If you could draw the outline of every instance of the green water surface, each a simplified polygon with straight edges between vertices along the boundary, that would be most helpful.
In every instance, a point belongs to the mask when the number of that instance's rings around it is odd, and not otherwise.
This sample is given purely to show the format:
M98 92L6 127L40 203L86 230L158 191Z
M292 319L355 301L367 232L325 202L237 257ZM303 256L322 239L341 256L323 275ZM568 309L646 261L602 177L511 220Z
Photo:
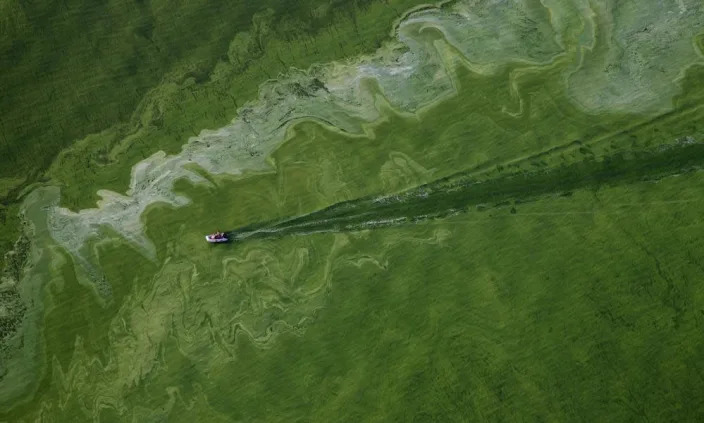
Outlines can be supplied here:
M704 222L702 218L704 178L704 65L685 66L667 103L656 95L647 108L591 106L617 97L616 90L597 98L571 86L568 76L593 71L604 39L582 51L569 44L561 56L534 46L555 46L526 28L533 56L550 58L541 64L509 59L488 71L479 58L451 47L450 78L457 92L412 114L395 109L379 87L372 85L381 117L362 134L347 134L314 118L289 127L287 139L270 154L268 170L208 176L209 184L177 180L175 190L192 200L181 208L154 203L140 218L156 251L154 260L107 228L89 246L113 292L106 299L80 274L81 262L49 237L43 207L61 201L77 209L96 199L93 190L83 193L70 182L96 188L125 186L129 166L114 160L93 176L70 172L76 160L106 133L78 142L51 171L58 188L38 188L24 210L42 244L42 254L28 270L38 306L29 309L26 328L36 328L30 356L0 383L0 392L13 399L1 405L0 421L240 421L244 422L365 421L701 421L704 417ZM208 245L202 236L218 228L236 234L253 226L278 231L274 236L249 236L224 245ZM573 21L542 9L542 2L527 2L528 16L558 25ZM617 33L618 25L639 14L619 8L622 15L601 15L593 22ZM159 129L141 141L118 144L116 158L151 139L160 146ZM201 100L181 100L173 107L197 111ZM371 22L376 15L361 13L349 28ZM429 31L427 36L439 44L452 35ZM27 380L23 390L11 389L19 374ZM483 2L467 2L467 8L486 6ZM164 128L180 126L164 117ZM562 43L582 41L564 36Z

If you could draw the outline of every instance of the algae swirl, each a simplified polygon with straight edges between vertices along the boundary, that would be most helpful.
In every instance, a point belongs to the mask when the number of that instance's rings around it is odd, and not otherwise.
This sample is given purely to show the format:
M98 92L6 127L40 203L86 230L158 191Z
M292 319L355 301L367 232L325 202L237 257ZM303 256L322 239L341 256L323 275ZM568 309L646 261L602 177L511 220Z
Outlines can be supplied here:
M264 421L665 420L684 421L702 418L704 294L700 281L704 266L704 228L701 218L704 154L704 9L701 1L662 2L457 0L428 6L407 2L354 2L355 11L336 13L337 2L307 2L289 16L279 10L257 11L249 27L235 34L209 73L192 72L179 81L167 78L143 97L127 130L119 125L79 140L55 159L44 181L24 193L22 260L2 281L0 292L13 306L0 309L0 318L15 316L13 329L3 336L0 420L12 421ZM387 39L361 54L343 55L352 38L370 39L379 16L396 16L394 27L383 29ZM209 103L230 105L221 127L192 127ZM305 15L340 18L317 29L315 38L296 30ZM218 228L228 230L236 242L216 246L205 244L202 235ZM256 98L240 103L232 92L218 89L230 79ZM116 162L137 157L124 192L113 179L126 179ZM293 50L321 58L334 49L343 58L294 62ZM283 72L241 82L247 72L273 73L273 62ZM286 40L270 38L274 23L286 27ZM96 190L100 198L95 207L75 206L90 201Z

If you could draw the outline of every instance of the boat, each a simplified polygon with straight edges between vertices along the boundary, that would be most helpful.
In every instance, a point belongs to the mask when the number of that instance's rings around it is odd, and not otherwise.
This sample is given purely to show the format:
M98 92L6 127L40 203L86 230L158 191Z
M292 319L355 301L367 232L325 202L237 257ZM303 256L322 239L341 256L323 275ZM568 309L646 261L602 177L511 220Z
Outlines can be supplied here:
M230 240L229 239L225 233L221 232L215 232L217 233L206 235L205 237L206 241L210 243L220 243L227 242Z

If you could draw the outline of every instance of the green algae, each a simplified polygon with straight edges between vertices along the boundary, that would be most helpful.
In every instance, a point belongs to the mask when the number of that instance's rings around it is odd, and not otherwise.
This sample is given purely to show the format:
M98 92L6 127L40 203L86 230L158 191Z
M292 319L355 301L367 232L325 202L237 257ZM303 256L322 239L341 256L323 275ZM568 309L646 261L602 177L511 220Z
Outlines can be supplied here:
M499 48L491 48L483 58L498 63L492 70L482 66L473 55L464 56L468 47L492 47L496 41L490 32L463 38L458 37L456 27L473 21L475 13L498 10L507 32L519 27L544 34L526 38L526 43L541 47L527 50L530 54L513 59L523 66L510 67L511 108L503 105L497 120L524 114L525 99L516 91L524 79L531 80L530 74L542 69L568 79L574 72L571 60L582 60L580 48L569 48L561 55L554 49L556 40L566 41L568 35L555 32L552 39L544 33L551 13L534 13L535 6L516 9L494 8L490 4L475 5L468 14L465 3L457 3L441 8L424 8L409 14L399 22L395 31L399 42L386 44L371 55L343 64L316 65L305 72L295 71L262 85L258 100L240 107L238 117L221 129L204 131L189 140L177 155L158 153L133 166L129 190L124 195L106 190L99 190L98 208L74 213L67 210L56 210L50 214L53 237L81 261L100 292L109 297L109 285L103 282L92 253L85 246L89 239L99 236L98 227L107 225L142 249L145 255L154 258L154 246L144 235L139 217L149 204L162 201L179 208L191 200L172 192L173 181L182 178L201 183L203 176L191 170L194 163L209 172L235 174L248 170L264 170L268 166L262 158L285 139L285 131L296 122L310 119L320 121L345 133L365 134L369 124L382 116L379 94L393 107L405 113L414 113L431 103L452 94L456 88L453 81L454 63L460 61L476 72L478 65L482 74L500 74L501 65L507 68L508 56L515 47L512 36L499 39ZM659 99L671 99L676 81L669 85L653 85ZM568 98L564 98L561 85L553 86L553 95L545 101L550 102L563 97L563 103L576 100L567 85ZM591 78L594 93L609 90L609 84L598 78ZM619 93L620 101L628 102L630 93ZM686 39L686 33L678 34L673 40ZM592 112L602 111L600 107L592 107ZM552 137L546 133L542 135L549 141ZM376 88L367 83L371 78ZM552 13L561 10L553 6ZM532 128L527 135L535 135ZM690 63L681 65L685 70Z
M320 7L300 4L293 10L309 17L288 14L289 5L258 14L249 22L238 29L224 53L217 56L212 70L199 77L190 68L166 77L162 83L150 90L141 100L126 126L115 126L103 132L91 135L63 154L53 164L48 175L62 186L62 204L73 209L92 207L98 198L95 192L99 189L111 189L121 193L128 189L130 168L140 161L161 150L171 153L177 153L189 137L196 136L204 128L216 128L228 122L242 105L257 97L262 83L294 68L308 68L314 63L330 61L373 51L387 38L392 22L400 17L396 8L404 10L420 2L408 0L386 4L375 2L353 2L341 9L326 6L327 2L320 2ZM353 19L362 19L369 23L361 31ZM279 19L289 22L284 28L280 24ZM305 22L312 18L315 26Z
M573 104L562 77L572 63L562 59L552 64L511 64L482 75L471 62L452 76L457 95L410 115L393 109L393 100L378 100L381 119L353 136L319 122L300 122L290 128L285 142L270 154L271 168L233 176L213 175L209 184L184 178L175 184L176 193L194 200L180 207L153 205L140 218L155 250L153 263L131 239L87 243L112 288L111 301L105 303L80 276L78 259L63 252L51 254L53 266L37 272L51 277L42 327L46 366L34 394L4 410L6 421L43 420L388 421L549 419L556 420L696 420L702 418L701 331L704 295L699 282L702 273L701 172L680 173L687 161L700 162L701 123L702 68L690 67L669 112L652 115L622 112L589 114ZM488 202L485 209L406 226L251 241L215 247L204 244L203 232L310 213L340 202L399 193L427 183L442 188L467 180L508 181L509 195ZM578 166L605 166L601 159L618 155L633 172L595 184L587 179L593 172ZM548 193L561 192L569 182L569 196L533 195L537 189L513 183L509 175L544 176L558 188L538 184ZM37 202L30 216L41 221L42 205ZM652 182L640 178L682 173ZM661 160L669 154L681 154L675 163ZM44 230L42 242L53 244ZM512 200L533 196L529 203Z
M335 7L319 7L313 2L297 2L296 7L265 3L246 6L210 4L165 9L158 4L129 7L119 1L104 5L83 6L69 2L55 8L34 5L25 7L15 2L4 3L3 28L11 29L0 38L0 58L13 64L0 78L2 119L0 123L0 174L12 176L0 178L0 272L10 271L13 246L21 236L20 205L36 181L62 186L61 204L77 209L94 205L99 189L111 188L122 192L126 188L130 167L157 150L175 151L198 128L218 126L230 119L239 105L256 96L261 82L294 66L305 68L314 62L331 60L372 50L387 37L391 23L399 17L395 7L404 10L415 3L408 1L389 4L355 2ZM257 40L257 46L248 45L246 51L239 51L243 34L252 34ZM93 54L97 47L86 50L91 43L110 44L109 54ZM91 23L78 38L67 37L76 32L79 20ZM372 21L363 31L357 27L356 18ZM118 32L98 23L106 20L122 29ZM63 45L61 58L50 46L58 42ZM129 75L123 72L122 60L131 62ZM50 71L42 66L53 57L56 61ZM218 15L218 25L198 23L213 20L213 14ZM159 9L157 14L144 12Z
M0 146L0 156L5 157L0 168L0 176L28 173L46 168L60 150L88 134L109 128L121 121L128 121L142 98L164 78L184 80L190 77L204 83L222 56L228 53L228 46L236 35L249 32L285 41L315 37L319 32L328 31L330 24L362 14L371 6L369 1L341 3L331 8L329 2L303 1L285 5L274 1L245 4L225 2L192 2L174 7L158 1L136 4L121 1L89 6L76 1L67 1L60 5L24 4L19 1L3 2L2 25L5 30L0 41L0 54L7 66L0 79L3 89L2 106L4 142ZM263 36L247 55L253 66L261 66L257 61L264 54L267 40ZM392 19L378 23L384 27L380 37L385 36ZM269 68L269 72L283 71L293 64ZM344 54L357 54L355 47L350 46ZM380 36L370 28L370 38ZM316 48L315 42L309 39L310 49ZM402 10L409 6L400 3ZM357 40L361 44L369 40Z
M78 2L65 2L60 6L24 5L14 1L3 3L2 27L8 29L0 39L0 58L10 66L1 74L0 119L0 222L0 257L9 251L21 233L15 217L22 199L21 190L35 182L51 180L62 187L61 203L76 210L95 205L97 189L127 190L129 168L158 150L175 151L201 128L221 126L234 115L238 106L257 96L259 84L293 67L305 68L316 62L333 60L374 50L388 35L389 28L400 12L420 2L415 1L375 2L350 2L332 7L326 1L296 2L296 7L273 2L242 5L190 3L187 7L166 7L157 3L130 5L118 1L103 5L83 5ZM259 42L243 51L238 47L243 36L248 34ZM354 19L371 22L361 31Z
M327 420L507 418L523 415L569 419L688 418L702 414L696 403L700 376L685 369L700 365L701 288L694 282L702 264L698 211L701 173L684 174L655 183L636 180L518 204L514 215L506 206L424 223L344 234L326 234L251 241L216 249L204 244L201 233L213 227L311 211L330 203L451 176L457 149L467 138L438 136L444 131L458 132L441 122L427 124L475 98L474 84L488 81L467 73L459 96L426 111L419 119L390 115L369 138L349 137L314 123L297 125L294 136L272 155L277 171L222 179L214 189L181 182L176 188L199 201L179 209L153 208L144 215L150 238L157 240L158 271L135 251L119 247L100 252L114 285L125 290L109 308L86 308L92 291L74 282L53 295L65 309L56 308L46 317L47 343L55 362L36 399L43 401L44 417L102 418L192 420L203 416L223 420ZM633 148L633 134L643 146L665 145L692 129L687 121L665 118L616 135L605 126L594 151ZM544 156L552 166L585 155L576 148ZM428 136L441 141L444 154L425 154ZM514 156L507 147L494 146L509 163ZM218 201L217 209L202 206ZM481 129L486 123L472 120Z

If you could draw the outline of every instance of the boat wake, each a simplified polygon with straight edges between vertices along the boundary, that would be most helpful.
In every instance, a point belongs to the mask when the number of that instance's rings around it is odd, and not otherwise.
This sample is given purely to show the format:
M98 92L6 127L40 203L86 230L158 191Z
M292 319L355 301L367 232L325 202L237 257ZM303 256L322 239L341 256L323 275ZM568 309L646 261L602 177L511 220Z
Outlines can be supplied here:
M343 202L306 215L281 220L259 223L228 232L228 237L237 242L249 240L276 238L284 236L331 232L357 231L418 223L432 219L444 218L468 211L488 207L513 205L551 195L567 195L575 190L659 180L665 177L700 170L704 165L704 143L689 141L660 147L656 150L612 154L595 161L594 157L545 170L525 172L500 173L486 177L473 171L462 172L391 196L374 196Z

